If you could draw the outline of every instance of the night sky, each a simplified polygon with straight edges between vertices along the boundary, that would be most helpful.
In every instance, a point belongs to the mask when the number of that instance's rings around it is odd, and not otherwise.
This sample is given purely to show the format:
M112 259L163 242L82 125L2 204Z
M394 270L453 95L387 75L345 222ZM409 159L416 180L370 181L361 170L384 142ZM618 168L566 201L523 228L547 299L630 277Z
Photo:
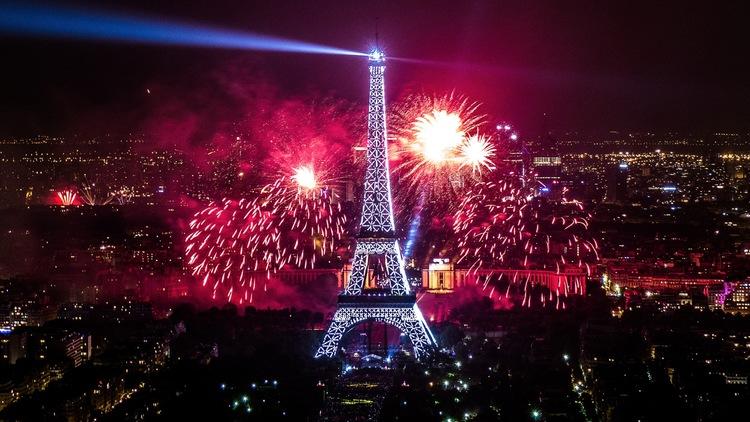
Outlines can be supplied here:
M395 98L408 87L441 93L456 90L484 103L488 114L514 123L525 133L576 131L591 133L609 130L700 131L748 130L750 126L750 85L747 81L748 38L747 33L748 6L738 2L588 1L362 1L117 1L75 2L75 7L97 7L129 14L147 15L273 35L365 52L373 43L377 16L381 46L391 56L410 58L410 62L389 61L388 94ZM139 131L141 119L160 102L160 87L169 87L170 100L180 100L180 93L208 83L209 74L245 66L263 74L285 95L294 96L316 90L359 102L366 100L366 71L364 59L344 56L308 55L200 48L21 38L4 32L0 37L0 136L16 136L94 131Z

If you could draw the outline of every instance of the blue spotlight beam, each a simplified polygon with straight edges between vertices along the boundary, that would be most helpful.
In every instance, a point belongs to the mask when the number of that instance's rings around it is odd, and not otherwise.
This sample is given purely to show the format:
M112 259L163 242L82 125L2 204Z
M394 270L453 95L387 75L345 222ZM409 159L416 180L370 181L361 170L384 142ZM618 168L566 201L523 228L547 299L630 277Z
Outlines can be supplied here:
M425 198L426 194L423 192L420 197L419 202L415 208L409 228L406 243L404 250L404 256L412 258L412 254L416 241L419 236L419 231L422 219L422 210L424 206Z
M0 32L15 35L81 40L96 40L100 41L219 48L335 55L365 56L367 54L338 48L259 34L154 18L117 14L113 12L83 10L45 5L0 4Z

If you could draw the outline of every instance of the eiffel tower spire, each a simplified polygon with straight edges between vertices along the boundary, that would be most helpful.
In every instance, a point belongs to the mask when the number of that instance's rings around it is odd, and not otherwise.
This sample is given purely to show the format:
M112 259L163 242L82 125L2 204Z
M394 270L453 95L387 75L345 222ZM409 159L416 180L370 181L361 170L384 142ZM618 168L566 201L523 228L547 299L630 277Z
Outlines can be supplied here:
M365 177L360 228L354 255L351 275L345 288L339 297L338 308L315 356L333 357L338 351L340 341L344 334L364 321L379 321L395 326L411 340L415 355L418 359L428 354L434 347L436 342L417 305L415 296L411 291L404 272L403 259L395 233L388 156L384 79L385 67L385 56L377 48L369 56L370 89L369 93L368 122L367 167ZM379 278L377 294L370 294L364 285L371 263L382 257L386 273Z
M365 177L360 229L360 237L379 235L391 237L395 236L395 229L389 173L389 164L386 132L387 133L385 109L385 89L384 84L385 58L379 50L375 50L370 56L369 61L370 84L368 112L368 131L367 168Z

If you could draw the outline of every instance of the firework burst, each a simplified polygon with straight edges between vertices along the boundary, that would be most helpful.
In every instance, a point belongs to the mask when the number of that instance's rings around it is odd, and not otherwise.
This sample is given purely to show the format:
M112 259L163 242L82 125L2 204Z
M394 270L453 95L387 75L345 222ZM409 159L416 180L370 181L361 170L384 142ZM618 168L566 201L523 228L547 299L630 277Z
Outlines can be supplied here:
M124 205L132 203L133 193L133 189L125 186L115 191L115 199L119 205Z
M315 172L313 165L303 165L295 168L292 176L282 176L262 189L263 206L269 210L269 215L273 216L275 226L282 234L283 244L289 248L284 255L287 262L299 268L313 268L320 257L334 253L337 244L345 236L347 219L341 208L334 179L326 178L324 173Z
M457 193L473 176L477 176L483 170L492 168L492 161L496 151L487 138L479 135L478 130L486 117L478 112L480 104L452 94L444 97L434 97L423 95L413 95L398 103L392 114L393 137L395 141L392 158L396 164L394 169L397 178L402 180L410 192L429 190L430 197L444 195L455 197ZM470 132L477 132L471 137Z
M189 225L190 231L185 240L187 263L195 277L206 287L211 288L214 300L223 293L228 301L250 302L257 283L266 280L261 275L277 271L285 262L281 253L280 234L257 201L224 199L207 207L195 214Z
M468 187L482 180L496 169L502 155L494 138L483 136L480 131L487 117L479 112L480 104L458 95L432 96L419 94L407 96L396 104L391 114L391 122L393 147L389 150L393 164L394 203L398 226L408 228L408 255L420 261L440 252L451 233L451 223L452 215ZM425 239L430 239L429 245L425 244Z
M457 237L457 262L468 266L475 271L485 268L513 268L525 271L541 271L554 274L559 282L555 288L548 288L549 297L540 294L540 302L545 303L560 295L581 292L580 285L569 285L568 274L591 275L592 264L598 261L598 244L588 233L590 214L586 213L581 202L567 198L565 189L560 199L550 200L538 193L539 186L531 181L523 181L513 177L506 178L479 183L468 192L461 202L454 217L453 231ZM530 306L533 296L531 290L539 287L533 278L506 278L507 294L516 282L523 284L524 298L523 304ZM503 277L494 277L486 274L484 283L500 283ZM575 277L575 283L581 282Z
M80 198L82 203L89 206L108 205L116 198L117 194L113 192L103 193L104 192L97 183L92 183L84 182L79 188Z
M466 167L470 167L473 174L481 173L484 170L494 170L496 167L493 160L496 155L496 147L490 142L488 138L477 133L465 139L459 147L459 158L460 168Z
M212 290L214 298L248 303L256 292L286 266L304 268L324 265L327 259L334 260L348 220L339 203L340 191L344 184L341 175L352 174L352 143L364 138L361 111L344 102L329 98L304 98L280 101L260 98L256 109L228 135L218 137L208 154L220 180L224 180L206 196L217 198L227 196L244 200L222 199L195 214L186 237L186 260L195 277Z
M454 231L458 236L460 253L458 262L473 259L472 266L495 265L508 265L520 268L560 271L573 266L591 271L589 263L598 260L598 243L587 236L590 217L584 210L581 201L567 199L564 191L561 199L552 201L537 193L532 183L518 183L512 177L506 180L484 182L471 189L461 202L454 220Z
M251 303L257 287L262 284L264 292L272 275L289 264L301 268L313 268L319 258L334 253L337 242L343 237L347 220L332 188L324 184L327 180L316 174L312 166L299 166L291 176L283 176L263 187L254 199L237 201L228 199L210 205L196 214L189 224L190 231L186 238L185 254L193 275L206 287L211 289L213 298L224 297L228 302Z
M76 192L70 189L66 189L61 191L55 192L60 202L60 205L65 206L70 206L74 205L78 195Z

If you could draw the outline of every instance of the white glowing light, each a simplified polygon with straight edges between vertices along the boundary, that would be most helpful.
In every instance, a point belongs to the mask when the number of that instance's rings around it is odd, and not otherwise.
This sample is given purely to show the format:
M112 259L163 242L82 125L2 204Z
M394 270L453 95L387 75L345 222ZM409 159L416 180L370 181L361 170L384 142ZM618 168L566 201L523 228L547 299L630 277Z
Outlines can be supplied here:
M418 118L414 124L414 130L416 134L416 142L415 147L423 156L425 161L433 163L441 163L451 158L451 151L460 145L464 137L464 133L461 129L462 122L459 115L455 113L449 113L443 110L439 110L425 115Z
M307 189L313 189L317 186L317 182L313 168L310 166L300 166L294 170L295 174L291 177L298 184L300 188Z
M466 139L461 145L459 149L461 167L466 166L470 166L474 172L480 172L484 168L491 170L494 168L492 160L495 155L495 147L489 142L487 138L478 134L475 134Z

